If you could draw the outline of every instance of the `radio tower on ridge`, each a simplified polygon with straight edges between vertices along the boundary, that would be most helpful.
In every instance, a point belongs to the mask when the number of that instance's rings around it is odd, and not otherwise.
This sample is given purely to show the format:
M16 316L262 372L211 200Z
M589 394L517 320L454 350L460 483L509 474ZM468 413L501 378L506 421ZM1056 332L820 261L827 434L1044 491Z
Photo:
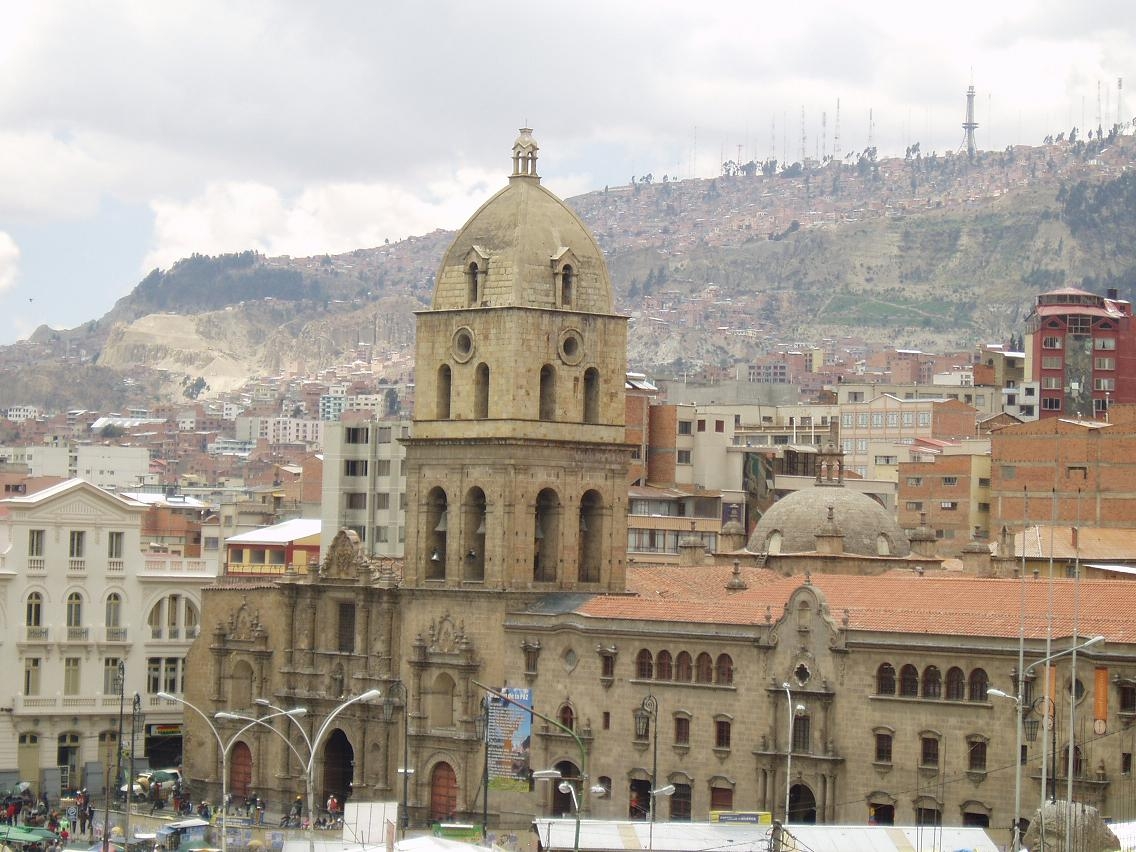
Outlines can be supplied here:
M962 126L965 132L964 143L967 153L968 158L973 160L977 152L974 132L978 125L975 120L974 111L975 87L970 85L966 94L967 98L966 119Z

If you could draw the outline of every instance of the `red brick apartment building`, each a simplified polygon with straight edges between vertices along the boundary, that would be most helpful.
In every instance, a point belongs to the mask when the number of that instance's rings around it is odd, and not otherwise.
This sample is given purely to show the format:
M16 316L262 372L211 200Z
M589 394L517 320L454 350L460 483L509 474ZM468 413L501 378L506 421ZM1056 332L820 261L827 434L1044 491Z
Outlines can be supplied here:
M1039 418L1102 416L1111 403L1136 403L1136 335L1130 302L1119 299L1115 289L1108 290L1107 298L1069 286L1040 296L1026 322L1026 372L1029 380L1040 384Z
M993 521L1013 531L1027 524L1047 523L1072 524L1087 527L1136 527L1136 404L1111 406L1107 420L1078 420L1052 418L1009 426L991 433L991 505Z

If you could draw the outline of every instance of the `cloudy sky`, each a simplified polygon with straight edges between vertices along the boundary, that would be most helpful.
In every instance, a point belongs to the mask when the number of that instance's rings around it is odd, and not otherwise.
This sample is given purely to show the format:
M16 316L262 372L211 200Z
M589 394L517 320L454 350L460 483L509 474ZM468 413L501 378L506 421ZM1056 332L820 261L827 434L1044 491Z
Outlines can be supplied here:
M166 268L183 255L255 249L268 254L336 253L460 224L507 177L510 147L520 125L531 126L542 148L541 173L547 186L563 196L625 183L634 175L713 177L724 159L800 160L803 127L808 156L834 150L838 98L840 151L861 151L871 140L884 156L919 141L923 152L958 149L968 84L975 84L979 148L1038 143L1046 134L1136 114L1136 22L1128 0L1063 0L772 4L745 0L498 2L494 0L284 2L0 0L0 344L24 337L42 323L65 328L99 317L153 267ZM1120 100L1117 78L1131 88Z

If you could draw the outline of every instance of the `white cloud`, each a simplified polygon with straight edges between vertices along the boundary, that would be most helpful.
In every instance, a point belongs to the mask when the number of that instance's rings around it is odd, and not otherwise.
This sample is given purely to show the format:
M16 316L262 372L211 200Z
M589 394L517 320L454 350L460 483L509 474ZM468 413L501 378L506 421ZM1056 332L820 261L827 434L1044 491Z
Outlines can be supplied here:
M0 292L10 288L14 286L18 277L20 253L19 247L13 238L7 233L0 231Z
M503 177L477 170L462 169L445 179L434 181L414 192L390 184L328 183L309 187L290 197L269 185L251 182L211 183L203 193L187 201L166 199L152 203L155 220L153 244L144 261L142 271L157 267L168 268L173 262L192 253L212 254L254 249L270 256L286 254L296 256L344 252L422 233L441 227L457 228L490 192L504 185Z

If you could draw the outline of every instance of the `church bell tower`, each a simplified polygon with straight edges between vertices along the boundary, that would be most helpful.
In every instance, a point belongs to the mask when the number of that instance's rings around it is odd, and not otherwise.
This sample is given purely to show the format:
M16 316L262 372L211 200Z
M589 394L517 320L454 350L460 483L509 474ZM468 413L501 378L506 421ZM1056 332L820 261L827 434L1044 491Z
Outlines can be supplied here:
M538 145L526 127L514 142L509 184L485 203L462 228L442 259L430 308L417 313L415 418L411 438L406 441L408 513L404 579L407 587L512 590L625 591L627 468L630 455L625 436L626 317L615 314L611 282L601 250L580 218L541 184L537 169Z

